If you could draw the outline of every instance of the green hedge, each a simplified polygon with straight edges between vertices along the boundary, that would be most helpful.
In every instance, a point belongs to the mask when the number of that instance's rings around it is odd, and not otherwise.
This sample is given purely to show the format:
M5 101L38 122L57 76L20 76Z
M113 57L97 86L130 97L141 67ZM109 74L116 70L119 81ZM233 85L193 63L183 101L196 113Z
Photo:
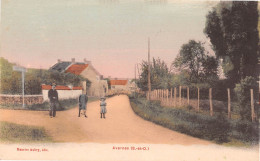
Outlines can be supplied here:
M179 109L173 108L169 108L161 107L159 101L148 101L144 98L136 98L130 97L131 105L135 113L145 119L173 130L196 137L216 142L217 143L228 143L234 140L242 142L246 144L254 144L258 143L258 129L256 124L250 122L246 122L238 120L232 121L228 120L224 114L220 113L216 116L212 117L208 115L188 110L188 108Z

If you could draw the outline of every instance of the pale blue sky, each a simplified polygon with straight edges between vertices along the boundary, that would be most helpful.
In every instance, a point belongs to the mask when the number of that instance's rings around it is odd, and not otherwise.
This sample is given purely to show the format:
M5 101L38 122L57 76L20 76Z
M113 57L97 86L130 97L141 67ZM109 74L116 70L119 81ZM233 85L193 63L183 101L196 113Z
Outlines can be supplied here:
M191 39L207 41L203 31L205 24L205 17L207 13L216 2L211 2L199 1L195 2L189 1L168 1L164 0L160 1L154 1L102 0L97 1L91 0L22 0L2 0L1 51L1 56L8 59L9 61L18 63L26 67L43 68L48 68L56 63L57 59L68 61L75 57L77 61L81 61L85 58L91 61L94 66L99 72L105 76L120 77L134 77L134 67L135 63L140 63L143 59L147 59L147 40L149 36L151 40L151 57L159 57L164 60L170 65L179 51L182 44L186 43Z

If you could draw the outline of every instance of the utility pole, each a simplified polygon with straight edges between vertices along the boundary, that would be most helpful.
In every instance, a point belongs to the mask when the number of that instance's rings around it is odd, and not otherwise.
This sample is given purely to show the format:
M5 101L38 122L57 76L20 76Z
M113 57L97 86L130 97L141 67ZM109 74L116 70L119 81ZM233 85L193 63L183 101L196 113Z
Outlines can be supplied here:
M151 82L150 78L151 76L150 71L151 73L150 69L151 71L150 66L150 38L148 38L148 100L150 100L151 88Z
M138 63L137 65L138 77L140 80L140 75Z
M23 101L22 107L25 107L24 94L25 96L24 91L24 86L25 78L24 80L25 74L26 70L27 72L26 68L19 66L13 66L13 70L16 71L23 73L22 74L22 103Z
M135 64L135 86L134 97L136 97L136 92L137 86L136 73L136 68L137 64Z

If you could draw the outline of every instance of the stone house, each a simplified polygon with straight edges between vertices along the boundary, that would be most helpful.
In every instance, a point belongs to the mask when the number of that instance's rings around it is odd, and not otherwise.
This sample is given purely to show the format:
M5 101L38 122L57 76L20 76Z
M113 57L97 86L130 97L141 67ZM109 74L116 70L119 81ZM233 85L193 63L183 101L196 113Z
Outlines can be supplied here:
M83 62L76 62L74 57L73 57L71 61L62 61L59 59L58 58L58 62L49 69L51 70L55 70L61 72L72 73L76 75L80 75L85 78L86 78L91 81L91 85L88 89L87 86L86 82L82 82L82 86L85 91L86 89L89 96L93 96L100 97L105 96L108 90L108 85L107 80L104 80L102 75L95 69L91 63L91 61L87 61L85 58Z

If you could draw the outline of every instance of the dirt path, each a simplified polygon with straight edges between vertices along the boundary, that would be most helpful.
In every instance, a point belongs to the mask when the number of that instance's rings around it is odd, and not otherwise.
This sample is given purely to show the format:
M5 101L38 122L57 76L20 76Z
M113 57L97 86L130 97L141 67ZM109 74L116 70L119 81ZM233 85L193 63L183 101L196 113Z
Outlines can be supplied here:
M128 97L124 95L120 95L107 99L107 108L108 112L105 119L100 119L100 112L99 102L93 102L88 104L87 111L88 118L81 117L77 117L78 111L78 107L67 111L57 111L57 118L50 118L47 111L33 111L11 110L0 110L0 121L6 121L19 124L29 125L42 126L46 129L48 134L52 137L54 141L61 142L85 142L108 143L139 143L172 144L190 145L193 144L205 144L203 145L211 144L210 142L199 139L178 133L145 120L137 116L131 109Z

